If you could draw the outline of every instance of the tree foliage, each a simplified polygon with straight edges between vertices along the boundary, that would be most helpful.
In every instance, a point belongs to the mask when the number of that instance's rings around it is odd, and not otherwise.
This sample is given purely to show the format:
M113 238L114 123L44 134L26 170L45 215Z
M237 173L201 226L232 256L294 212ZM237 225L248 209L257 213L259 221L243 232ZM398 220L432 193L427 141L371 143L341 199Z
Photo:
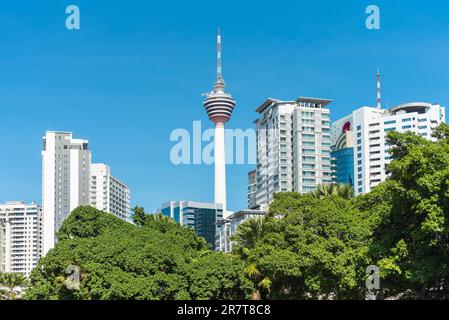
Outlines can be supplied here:
M261 232L247 232L258 222L249 220L239 227L237 237L245 237L250 234L249 241L238 240L236 251L247 264L246 272L255 283L255 287L259 288L261 298L280 299L337 298L361 298L365 294L362 285L365 278L365 269L369 262L368 253L370 241L372 220L362 212L356 209L351 201L334 195L319 199L312 194L302 195L295 193L277 193L270 209L269 215L263 223L264 232L254 241L253 235ZM240 249L242 244L250 243L246 252Z
M449 127L443 123L433 134L439 141L432 142L411 133L402 133L393 132L389 134L388 139L394 159L387 168L391 176L376 193L382 192L386 195L376 204L372 204L370 211L379 210L379 206L385 208L376 231L371 253L381 269L384 286L384 296L395 294L408 290L411 298L449 298Z
M25 276L19 273L0 273L0 300L12 300L21 299L23 291L25 290L28 285L28 281Z
M208 250L204 239L197 237L194 231L167 220L146 218L141 227L124 222L110 214L99 211L91 207L79 207L67 218L57 235L59 243L39 263L32 273L31 280L33 287L27 291L26 298L31 299L189 299L203 299L246 298L251 292L251 284L243 273L243 263L229 256ZM65 271L70 264L80 268L80 290L69 290L64 282L68 276Z
M333 196L338 196L344 199L350 199L354 196L354 192L352 187L350 185L344 184L320 184L322 185L318 185L317 189L311 193L315 198L320 199Z
M161 215L147 215L143 208L134 207L134 226L90 207L80 207L65 221L57 236L59 243L40 262L31 277L33 287L27 291L26 298L33 299L305 299L365 299L366 268L373 263L381 268L381 288L379 297L422 298L449 299L449 126L442 125L433 132L434 142L409 132L405 133L390 132L387 138L393 158L387 169L391 177L367 194L354 197L352 189L338 185L323 185L310 194L288 193L277 193L266 217L251 219L241 224L233 238L233 254L228 255L208 250L205 240L196 236L193 230L182 227L171 219ZM81 290L69 290L64 283L66 277L65 270L70 265L80 266Z

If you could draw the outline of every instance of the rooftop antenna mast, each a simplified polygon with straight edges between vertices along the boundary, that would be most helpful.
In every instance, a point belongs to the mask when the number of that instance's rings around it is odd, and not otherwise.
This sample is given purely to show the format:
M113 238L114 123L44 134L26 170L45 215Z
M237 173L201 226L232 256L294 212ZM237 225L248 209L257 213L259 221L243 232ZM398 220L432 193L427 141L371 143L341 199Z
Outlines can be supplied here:
M382 109L381 104L381 81L380 74L380 70L378 67L377 78L377 109L381 110Z

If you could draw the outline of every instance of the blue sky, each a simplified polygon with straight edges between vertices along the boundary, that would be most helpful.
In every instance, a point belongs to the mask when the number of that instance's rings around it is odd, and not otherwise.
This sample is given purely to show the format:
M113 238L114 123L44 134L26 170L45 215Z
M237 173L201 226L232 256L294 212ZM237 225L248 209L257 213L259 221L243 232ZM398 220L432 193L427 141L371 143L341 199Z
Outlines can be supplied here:
M191 128L194 120L203 120L203 126L210 125L203 107L201 93L211 90L215 75L215 39L217 26L221 26L223 41L223 69L228 91L233 94L238 103L228 128L252 128L256 108L266 98L293 99L299 96L314 96L335 99L331 106L332 118L336 119L363 105L374 105L376 101L376 70L381 67L383 103L390 105L419 100L449 105L449 3L445 1L370 1L356 0L334 1L149 1L53 0L0 2L0 202L11 200L41 201L41 139L46 130L73 131L76 138L89 139L94 161L110 163L114 175L131 185L133 205L138 204L151 211L167 200L213 201L213 167L205 165L173 166L168 155L173 144L169 140L170 132L177 128ZM233 211L246 206L246 174L251 165L228 166L228 207ZM65 8L70 4L79 5L81 12L81 31L65 30ZM372 3L381 8L381 31L365 29L365 8Z

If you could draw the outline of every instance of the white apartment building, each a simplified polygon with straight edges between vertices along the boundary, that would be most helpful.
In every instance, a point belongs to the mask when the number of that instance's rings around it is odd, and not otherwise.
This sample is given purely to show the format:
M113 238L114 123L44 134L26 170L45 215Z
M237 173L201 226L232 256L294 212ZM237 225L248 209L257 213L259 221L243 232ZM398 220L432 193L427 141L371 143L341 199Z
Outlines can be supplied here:
M253 171L248 172L248 178L247 195L248 209L252 209L257 207L256 202L256 197L255 199L257 189L256 176L256 170L251 170Z
M45 255L48 251L54 247L56 240L55 234L59 229L63 222L76 207L89 204L89 200L91 152L88 148L88 140L78 139L73 139L72 133L68 132L60 132L48 131L43 138L42 165L42 196L43 218L43 241L42 254Z
M40 206L33 203L28 205L23 202L17 201L15 202L8 202L4 204L0 204L0 272L7 273L21 273L26 276L29 276L32 270L37 264L40 258L41 235L42 221L42 211Z
M90 190L91 194L90 200L90 204L100 210L111 213L119 218L128 222L131 222L130 188L125 184L113 176L111 174L111 170L108 165L100 163L91 164L91 186Z
M253 210L247 209L236 212L232 214L227 218L222 220L217 223L217 231L215 241L215 250L227 253L231 253L233 245L233 241L231 241L231 237L235 234L239 225L248 220L252 218L256 218L263 217L268 213L262 210Z
M301 97L294 101L284 101L273 99L267 99L256 111L261 115L256 122L257 130L257 166L256 170L257 188L255 199L257 206L263 206L269 204L273 199L274 193L292 191L306 193L315 190L317 185L332 182L330 155L331 144L330 139L330 110L326 107L333 101L326 99Z
M373 188L383 182L387 177L386 166L392 161L391 156L388 151L389 147L386 142L385 138L388 132L393 131L403 132L410 131L427 139L433 139L431 136L432 130L445 121L445 108L438 104L434 104L421 102L414 102L397 106L389 110L381 109L370 107L363 107L356 110L349 116L345 117L345 121L350 121L354 136L355 141L354 150L354 162L355 190L356 194L368 193Z

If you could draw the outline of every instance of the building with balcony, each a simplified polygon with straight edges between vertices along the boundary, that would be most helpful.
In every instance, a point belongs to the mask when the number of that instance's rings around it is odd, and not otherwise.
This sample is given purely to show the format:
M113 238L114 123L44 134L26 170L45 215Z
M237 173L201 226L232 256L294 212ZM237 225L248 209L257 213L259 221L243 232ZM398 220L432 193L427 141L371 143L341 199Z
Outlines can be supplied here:
M353 157L354 167L354 188L356 194L360 194L367 193L382 182L388 177L387 166L392 160L391 154L388 151L390 147L386 141L387 134L392 131L403 132L409 131L430 140L434 140L431 135L433 130L445 121L445 108L438 104L434 104L422 102L414 102L412 103L402 104L388 110L371 107L363 107L356 110L346 117L337 121L333 125L333 132L337 133L341 130L338 128L339 124L349 122L351 129L348 133L354 140L354 153ZM346 174L347 168L342 166L339 168L337 164L336 172L336 176L342 176Z
M16 201L0 204L0 272L5 273L20 273L28 277L35 266L36 266L41 256L42 211L38 204L26 204L20 201Z
M255 204L261 208L271 202L275 193L293 191L301 193L305 193L315 190L318 185L332 182L331 158L330 152L331 144L331 132L330 111L327 107L333 100L316 98L301 97L293 101L283 101L275 99L268 99L255 111L259 113L259 118L256 122L257 130L257 156Z
M108 165L100 163L91 164L91 182L90 189L91 195L90 200L90 204L100 210L108 212L125 221L131 222L131 206L130 201L131 193L129 187L111 174L111 170Z

